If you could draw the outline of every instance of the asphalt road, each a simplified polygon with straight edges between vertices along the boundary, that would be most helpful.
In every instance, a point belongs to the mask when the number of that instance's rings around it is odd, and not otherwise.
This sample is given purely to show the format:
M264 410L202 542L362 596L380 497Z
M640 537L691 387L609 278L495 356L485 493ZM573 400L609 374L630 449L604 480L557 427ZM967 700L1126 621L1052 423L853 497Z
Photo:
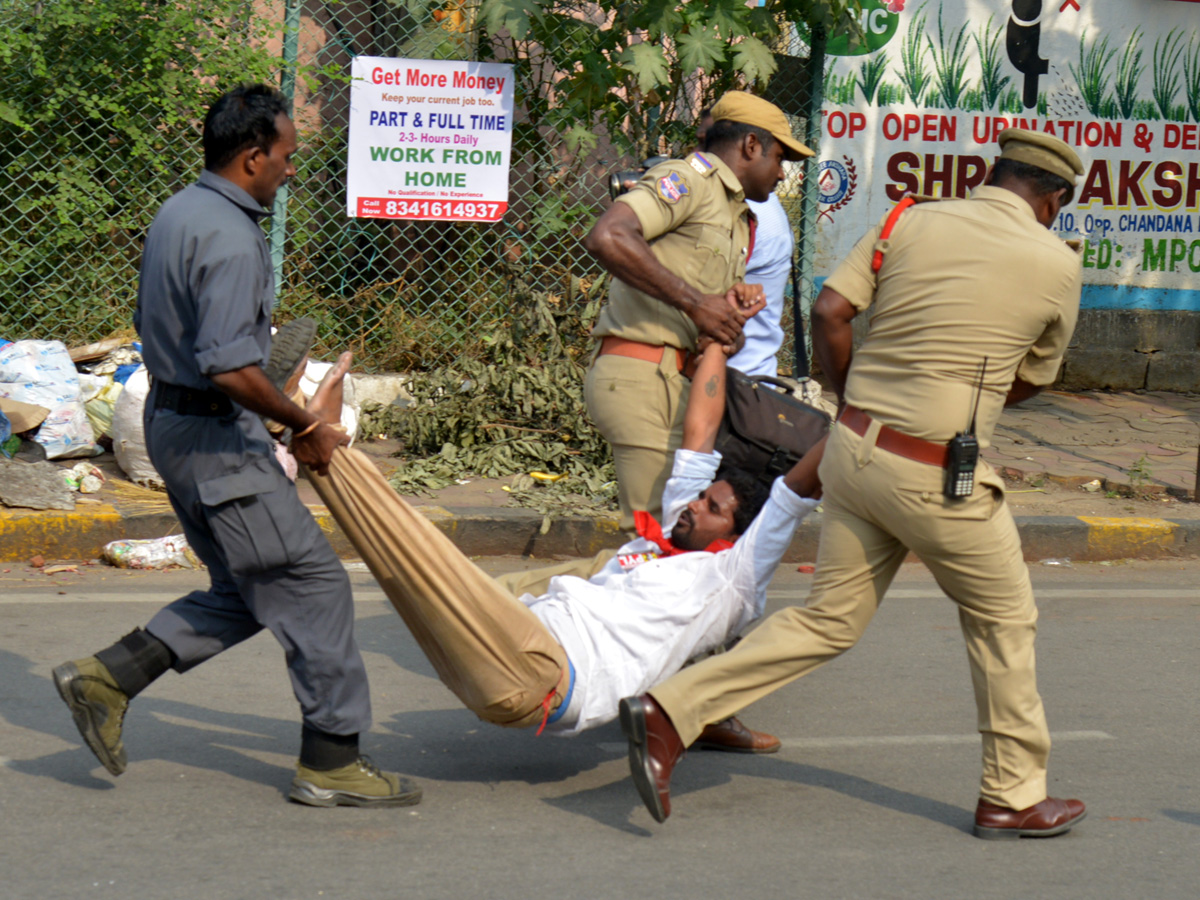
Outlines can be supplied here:
M478 723L443 687L367 574L355 574L359 633L372 680L376 725L363 744L378 762L417 778L426 791L420 807L394 810L312 809L285 802L300 730L279 647L263 634L183 677L168 673L135 701L125 723L130 769L117 780L105 773L81 742L47 675L56 663L97 649L146 620L160 604L196 586L197 573L134 574L99 568L49 578L21 567L0 575L0 891L4 900L92 898L553 898L731 897L852 898L1194 898L1200 894L1200 746L1197 741L1199 562L1032 568L1040 599L1039 676L1054 739L1050 792L1085 799L1091 815L1072 834L1045 841L983 842L969 834L980 761L971 689L955 612L919 566L908 566L866 636L854 651L747 710L746 722L784 737L784 750L771 758L692 752L675 772L672 819L654 824L627 777L624 742L616 724L564 741ZM800 598L810 578L784 566L772 588L772 608ZM497 572L517 563L490 559L484 566Z

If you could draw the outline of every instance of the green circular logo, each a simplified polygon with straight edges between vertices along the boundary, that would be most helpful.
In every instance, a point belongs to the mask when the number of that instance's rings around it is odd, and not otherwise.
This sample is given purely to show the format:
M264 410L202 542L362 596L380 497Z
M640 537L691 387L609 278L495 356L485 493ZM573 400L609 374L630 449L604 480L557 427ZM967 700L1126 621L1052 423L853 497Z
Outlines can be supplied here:
M899 23L899 9L903 9L903 3L897 3L893 0L863 0L859 24L864 37L852 50L848 35L843 34L829 40L826 49L827 55L840 56L858 56L868 54L885 46L897 32Z

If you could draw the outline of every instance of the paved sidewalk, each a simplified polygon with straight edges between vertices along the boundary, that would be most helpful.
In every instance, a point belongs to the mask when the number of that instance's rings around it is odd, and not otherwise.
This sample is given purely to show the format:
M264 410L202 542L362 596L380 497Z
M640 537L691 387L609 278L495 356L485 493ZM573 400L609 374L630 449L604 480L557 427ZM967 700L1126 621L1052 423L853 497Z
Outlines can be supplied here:
M1028 559L1060 558L1098 560L1137 557L1190 557L1200 554L1200 505L1192 501L1200 439L1200 396L1163 393L1070 393L1048 392L1004 413L985 457L1006 476ZM0 508L0 562L22 563L39 554L48 561L94 559L106 542L124 538L152 538L179 530L164 494L148 491L126 482L110 453L96 461L110 478L100 494L80 498L74 512L34 511ZM509 506L502 479L452 486L431 497L409 497L470 556L529 555L544 558L589 555L623 540L614 519L576 518L555 520L546 535L541 533L542 516L533 510ZM354 558L354 551L306 482L300 490L342 556ZM815 557L818 515L801 525L787 560L810 561ZM388 473L400 463L390 455L397 444L384 441L359 445Z
M1004 412L990 448L983 454L993 465L1029 482L1041 478L1072 487L1100 479L1107 491L1148 494L1167 494L1184 499L1191 499L1197 476L1197 447L1200 440L1200 395L1185 395L1160 392L1132 393L1081 393L1046 392Z

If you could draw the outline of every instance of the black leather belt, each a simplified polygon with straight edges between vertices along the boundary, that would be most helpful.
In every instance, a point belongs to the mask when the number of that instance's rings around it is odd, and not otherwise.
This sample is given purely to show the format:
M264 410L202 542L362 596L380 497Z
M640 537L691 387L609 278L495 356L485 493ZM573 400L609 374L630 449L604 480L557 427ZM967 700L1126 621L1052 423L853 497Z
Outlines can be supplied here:
M232 414L234 410L233 401L225 394L216 390L205 390L185 387L156 380L152 388L154 408L170 410L182 415L218 417Z

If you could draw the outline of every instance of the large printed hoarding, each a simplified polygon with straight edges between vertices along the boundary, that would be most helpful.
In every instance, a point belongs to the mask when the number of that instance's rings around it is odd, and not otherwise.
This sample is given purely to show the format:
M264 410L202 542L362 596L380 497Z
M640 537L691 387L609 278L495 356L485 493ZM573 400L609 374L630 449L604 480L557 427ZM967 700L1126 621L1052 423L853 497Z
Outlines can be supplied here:
M997 136L1007 126L1017 126L1054 134L1078 150L1086 167L1074 200L1054 225L1063 236L1083 239L1084 307L1200 310L1200 7L1166 0L865 0L863 18L867 41L855 48L832 42L825 87L817 275L828 275L863 232L907 192L960 198L981 182L998 153Z
M511 65L462 61L356 57L352 63L347 186L347 215L359 217L464 221L498 221L507 209L514 93Z

